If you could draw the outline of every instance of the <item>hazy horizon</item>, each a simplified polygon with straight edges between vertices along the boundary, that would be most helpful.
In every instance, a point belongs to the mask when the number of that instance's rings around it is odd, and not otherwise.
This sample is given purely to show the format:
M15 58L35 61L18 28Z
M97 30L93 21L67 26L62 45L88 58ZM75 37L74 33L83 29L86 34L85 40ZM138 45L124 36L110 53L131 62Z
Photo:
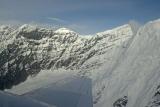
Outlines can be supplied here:
M148 22L146 21L155 20L159 18L160 18L160 14L159 13L160 7L159 5L160 1L156 0L118 0L120 1L114 0L60 0L11 0L13 1L7 0L0 0L0 24L5 23L14 24L21 23L19 24L30 23L34 23L38 24L54 26L59 27L66 27L74 30L80 33L81 34L92 34L119 26L127 23L131 20L137 21L138 22L142 24Z

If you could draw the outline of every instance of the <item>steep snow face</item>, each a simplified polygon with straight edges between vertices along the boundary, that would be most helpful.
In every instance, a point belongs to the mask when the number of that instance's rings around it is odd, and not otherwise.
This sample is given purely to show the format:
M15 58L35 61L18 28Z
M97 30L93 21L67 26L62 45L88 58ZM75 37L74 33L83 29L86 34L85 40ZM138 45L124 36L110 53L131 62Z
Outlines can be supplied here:
M118 105L121 105L121 107L156 107L160 106L158 102L159 102L159 87L160 81L159 77L160 75L159 70L160 70L159 66L160 62L159 58L160 50L159 45L160 47L160 21L158 20L156 21L150 22L144 26L140 28L140 29L127 50L126 51L123 56L120 57L119 60L114 68L111 72L113 72L109 74L106 72L103 76L105 77L103 81L105 81L105 88L102 95L101 99L96 106L99 107L119 107ZM124 99L124 96L126 96L125 106L124 104L122 104L123 100L120 101L119 99ZM116 101L122 102L117 105L116 105L114 104L118 102Z
M61 68L65 69L76 70L81 75L88 75L88 70L89 71L97 71L96 69L100 67L104 62L108 60L112 55L105 59L102 58L109 53L113 53L110 51L123 44L125 48L125 43L133 36L132 31L130 25L125 25L115 29L95 35L90 37L80 36L75 32L65 28L62 28L55 31L50 29L40 28L35 26L29 25L24 25L19 28L12 32L11 31L12 41L8 44L6 46L0 54L1 59L0 60L0 72L1 74L0 79L1 89L7 88L11 88L12 85L16 85L25 80L30 75L34 75L38 73L42 70L52 69L52 70ZM104 59L101 62L100 59Z
M97 50L98 54L99 55L94 55L94 57L91 57L89 61L88 59L82 66L80 70L84 73L82 74L89 74L87 75L93 77L93 81L100 77L98 76L103 74L100 73L104 73L103 70L103 66L108 67L108 70L111 69L114 64L117 60L116 60L121 53L126 49L128 45L128 41L132 38L133 34L132 30L130 25L127 24L116 28L112 30L110 30L103 32L97 33L97 38L101 38L101 40L97 43L93 49ZM100 71L102 72L99 72Z

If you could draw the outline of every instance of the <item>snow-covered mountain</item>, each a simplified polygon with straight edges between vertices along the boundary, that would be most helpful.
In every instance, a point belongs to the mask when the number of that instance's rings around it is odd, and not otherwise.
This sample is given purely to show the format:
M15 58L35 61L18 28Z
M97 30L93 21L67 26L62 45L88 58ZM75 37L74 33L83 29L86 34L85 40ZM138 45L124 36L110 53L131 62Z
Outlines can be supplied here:
M132 33L131 29L129 25L125 25L114 30L109 32L103 33L98 34L90 37L80 36L77 33L66 28L61 28L55 31L51 29L39 28L35 26L28 25L24 25L11 32L10 27L6 27L6 29L2 28L5 32L1 34L6 38L2 38L2 45L3 46L2 51L0 54L1 58L0 65L1 71L0 69L1 74L0 79L1 89L9 88L13 85L16 85L21 82L26 80L29 75L34 75L38 73L42 70L49 69L56 69L61 68L74 70L79 69L81 70L89 66L95 66L90 63L86 65L84 63L90 59L95 56L96 57L100 56L105 53L109 50L121 44L129 38L131 37ZM97 61L91 62L94 63L98 63Z
M89 36L83 36L67 28L62 28L55 30L29 25L25 25L18 27L4 26L0 27L1 42L0 61L0 88L12 93L21 95L36 89L40 88L67 77L71 77L71 75L86 76L92 79L92 91L94 107L158 107L160 102L159 85L159 72L160 34L160 20L156 20L148 23L140 28L138 24L132 22L125 25Z

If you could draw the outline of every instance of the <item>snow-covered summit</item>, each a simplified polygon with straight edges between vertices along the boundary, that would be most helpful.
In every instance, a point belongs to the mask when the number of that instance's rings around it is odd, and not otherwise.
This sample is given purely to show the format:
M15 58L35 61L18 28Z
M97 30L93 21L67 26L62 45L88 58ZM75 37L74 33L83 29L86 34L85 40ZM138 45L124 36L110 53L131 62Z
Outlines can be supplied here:
M21 37L22 36L26 38L31 39L39 40L43 38L48 36L48 37L52 36L52 34L54 30L40 27L35 25L23 24L25 25L20 26L17 30L14 35L18 36L16 37Z
M75 33L77 33L67 28L60 28L56 30L55 33L62 34L64 34Z
M30 24L25 24L21 26L20 25L19 30L25 32L29 32L33 31L37 29L37 26L29 25Z

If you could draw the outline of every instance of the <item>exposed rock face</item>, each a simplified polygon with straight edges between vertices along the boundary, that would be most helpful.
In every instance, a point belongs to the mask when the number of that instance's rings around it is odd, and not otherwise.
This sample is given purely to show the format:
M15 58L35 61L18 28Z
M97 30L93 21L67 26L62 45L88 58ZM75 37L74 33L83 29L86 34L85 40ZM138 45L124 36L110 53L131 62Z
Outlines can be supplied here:
M12 29L12 27L2 27L0 32L1 36L1 42L0 42L3 47L1 47L0 60L0 89L10 88L14 85L18 84L26 79L30 75L34 75L44 69L52 69L50 68L56 69L61 68L74 70L75 69L83 70L91 67L98 66L102 63L98 61L93 57L101 56L108 51L117 46L122 45L126 41L132 36L132 31L130 25L125 25L109 31L100 33L89 37L81 36L75 32L70 30L66 28L61 28L55 31L50 29L41 28L29 25L24 25L16 29ZM92 63L83 64L92 58L93 59Z
M120 98L116 101L115 102L113 105L113 107L126 107L126 106L128 102L128 97L126 96L122 97L124 98Z
M155 93L148 105L145 107L159 107L160 105L160 84L157 88Z

